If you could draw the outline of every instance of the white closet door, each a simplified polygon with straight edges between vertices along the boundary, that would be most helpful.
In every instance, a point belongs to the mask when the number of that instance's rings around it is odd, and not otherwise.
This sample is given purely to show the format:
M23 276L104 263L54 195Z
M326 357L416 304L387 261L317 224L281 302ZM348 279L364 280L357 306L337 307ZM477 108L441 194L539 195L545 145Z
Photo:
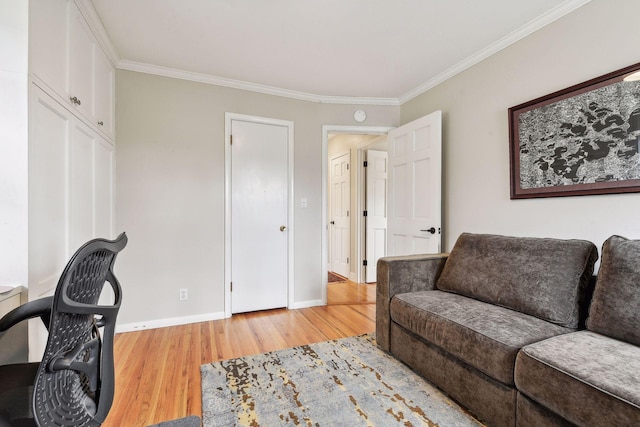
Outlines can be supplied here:
M242 120L231 120L231 133L233 140L231 147L231 278L233 285L231 304L232 314L287 306L288 295L289 223L288 216L289 194L288 166L289 162L288 147L289 129L277 124L259 123Z

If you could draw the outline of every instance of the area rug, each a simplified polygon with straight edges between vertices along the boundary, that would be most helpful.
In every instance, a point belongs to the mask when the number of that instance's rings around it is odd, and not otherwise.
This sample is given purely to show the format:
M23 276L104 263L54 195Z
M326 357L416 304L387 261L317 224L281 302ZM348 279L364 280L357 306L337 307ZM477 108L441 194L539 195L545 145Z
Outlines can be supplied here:
M328 282L331 283L337 283L344 282L348 281L348 279L336 273L332 272L328 272Z
M197 416L190 416L174 420L162 422L160 423L148 426L149 427L201 427L201 419Z
M403 364L379 349L371 334L330 341L201 365L203 422L203 427L226 426L394 426L481 426L481 424L435 388Z

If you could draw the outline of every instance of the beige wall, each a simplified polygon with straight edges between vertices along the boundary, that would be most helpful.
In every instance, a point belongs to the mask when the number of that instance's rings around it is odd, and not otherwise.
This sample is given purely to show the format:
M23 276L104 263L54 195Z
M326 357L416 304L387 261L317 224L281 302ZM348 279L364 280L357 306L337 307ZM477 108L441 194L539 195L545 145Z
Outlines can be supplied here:
M592 2L405 104L401 108L401 122L405 123L436 110L443 110L444 166L444 248L450 249L459 234L466 231L567 238L582 238L591 240L599 246L610 234L619 234L632 238L640 238L640 194L587 196L521 200L510 200L509 169L508 108L615 70L640 62L640 26L638 22L640 3L636 0L593 0Z
M126 71L117 71L117 228L128 232L131 242L118 261L117 270L125 291L120 323L137 323L223 313L224 208L224 112L232 112L294 121L295 125L295 302L300 304L321 299L322 217L321 207L322 125L357 125L352 116L355 106L314 103ZM443 110L444 158L444 249L450 249L458 235L463 231L589 239L600 245L611 233L640 238L640 194L509 200L508 108L640 61L640 27L636 22L640 12L640 1L618 0L613 4L604 0L595 0L400 107L365 107L368 126L392 126L408 122L436 110ZM178 288L189 288L189 301L178 301ZM309 208L300 208L301 197L307 197Z
M300 305L322 298L322 199L322 129L322 125L356 125L352 112L360 107L367 111L366 126L393 126L398 124L400 108L325 104L302 101L175 79L119 70L117 74L117 203L116 214L117 230L129 233L129 245L119 258L116 268L124 290L123 306L119 318L119 324L143 324L163 319L184 318L188 320L198 316L221 315L224 311L224 113L231 112L293 121L295 127L294 168L295 226L294 246L294 302ZM189 289L189 300L178 301L178 288ZM308 208L300 208L301 197L308 198Z

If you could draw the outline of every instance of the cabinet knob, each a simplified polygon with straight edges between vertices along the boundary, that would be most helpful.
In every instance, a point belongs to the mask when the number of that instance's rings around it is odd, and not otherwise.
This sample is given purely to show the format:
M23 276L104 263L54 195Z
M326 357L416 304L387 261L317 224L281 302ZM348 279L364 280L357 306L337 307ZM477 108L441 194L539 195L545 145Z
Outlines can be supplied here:
M104 124L104 122L103 121L99 121L98 124L98 125L103 126Z
M71 97L70 100L73 104L77 105L81 105L81 102L79 98L78 100L78 98L74 96L75 97Z

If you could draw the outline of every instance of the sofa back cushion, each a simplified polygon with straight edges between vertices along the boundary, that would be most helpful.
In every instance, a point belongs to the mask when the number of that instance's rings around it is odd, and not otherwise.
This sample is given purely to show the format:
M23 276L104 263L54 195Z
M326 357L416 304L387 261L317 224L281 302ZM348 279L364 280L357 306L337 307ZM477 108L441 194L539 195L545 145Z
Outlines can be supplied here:
M582 240L566 240L543 238L529 238L463 233L456 242L436 284L438 289L456 293L525 313L568 328L578 328L580 307L597 258L597 248L593 243Z
M601 263L587 321L587 329L624 341L640 346L640 240L631 240L618 236L611 236L603 245Z

